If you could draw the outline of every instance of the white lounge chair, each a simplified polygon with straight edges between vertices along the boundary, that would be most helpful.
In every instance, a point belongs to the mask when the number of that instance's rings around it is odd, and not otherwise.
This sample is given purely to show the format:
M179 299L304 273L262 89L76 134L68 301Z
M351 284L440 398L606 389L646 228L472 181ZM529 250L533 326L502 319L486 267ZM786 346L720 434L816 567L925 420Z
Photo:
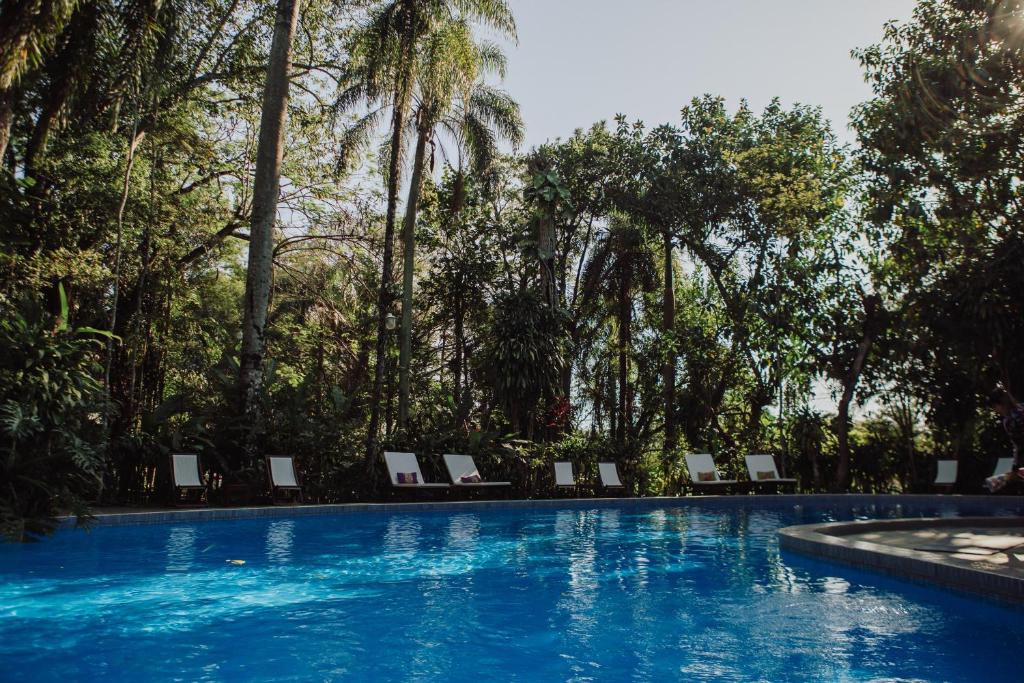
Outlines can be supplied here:
M469 487L478 488L511 486L511 482L499 481L491 482L483 480L474 462L472 456L456 454L444 454L443 458L453 485L459 487Z
M574 476L572 462L554 462L555 486L559 488L573 488L577 486Z
M208 490L201 477L199 455L192 453L173 453L170 457L174 498L175 504L188 501L190 493L197 493L196 500L193 504L200 504L207 496ZM184 492L184 501L181 499Z
M294 464L294 458L290 456L266 456L266 462L272 503L277 504L278 500L278 494L287 492L293 501L303 502L301 485L299 483Z
M958 470L958 461L954 460L939 460L937 463L937 471L933 486L937 488L948 489L952 489L956 482Z
M433 489L441 489L448 488L449 484L439 483L426 483L420 470L417 458L414 453L385 452L384 455L392 486L400 488Z
M1013 469L1014 457L1005 457L997 460L992 476L995 476L1008 473Z
M728 480L722 479L710 454L687 454L685 458L692 485L698 490L726 489L738 485L738 480Z
M774 457L769 454L752 454L745 456L745 460L751 482L756 486L773 486L777 488L783 486L796 486L796 478L782 478L778 471Z
M616 464L612 462L605 462L603 463L598 463L599 473L602 487L609 489L621 489L625 488L620 479L617 469Z

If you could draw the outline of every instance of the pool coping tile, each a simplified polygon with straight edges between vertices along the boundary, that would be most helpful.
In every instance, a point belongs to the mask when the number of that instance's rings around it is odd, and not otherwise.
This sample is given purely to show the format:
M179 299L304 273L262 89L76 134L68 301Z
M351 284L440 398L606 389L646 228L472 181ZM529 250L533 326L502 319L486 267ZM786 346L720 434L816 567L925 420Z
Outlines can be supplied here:
M666 497L564 498L405 502L351 503L275 506L174 508L161 510L95 513L89 522L92 526L108 526L215 521L261 518L284 518L362 513L403 513L429 511L468 511L514 509L584 509L598 507L697 507L711 509L730 509L738 507L798 507L802 505L858 504L941 503L1000 504L1004 509L1009 501L1005 498L978 495L884 494L755 494L751 495L711 495ZM73 516L59 517L60 528L71 528L78 525ZM1024 514L1024 498L1010 502L1019 506L1018 514Z
M915 581L940 585L944 587L997 600L1024 603L1024 574L1015 575L956 564L937 553L849 538L850 535L879 531L974 527L981 526L992 528L1024 526L1024 517L998 517L914 518L807 524L782 528L777 533L781 549L812 557Z

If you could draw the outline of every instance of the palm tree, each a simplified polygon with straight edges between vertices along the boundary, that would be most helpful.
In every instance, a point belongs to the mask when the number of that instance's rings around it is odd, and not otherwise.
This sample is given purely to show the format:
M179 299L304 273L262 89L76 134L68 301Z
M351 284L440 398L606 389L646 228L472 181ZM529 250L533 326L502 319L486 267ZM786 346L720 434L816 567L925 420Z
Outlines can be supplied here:
M299 11L299 0L278 0L275 23L264 91L253 191L253 202L246 283L239 376L239 389L248 431L245 446L247 460L251 462L256 456L256 440L260 418L260 396L263 379L263 356L265 345L265 333L272 281L273 251L273 231L276 217L288 100L291 48Z
M611 226L596 246L593 256L587 264L584 275L585 296L604 298L616 329L618 399L613 422L613 437L622 444L632 436L633 418L633 394L629 379L629 353L633 343L632 338L634 295L637 291L650 292L656 288L657 268L653 251L641 227L626 220L613 214Z
M14 111L16 83L21 76L41 62L55 40L61 33L78 4L78 0L54 0L47 2L5 2L0 8L0 160L4 156L9 140Z
M376 461L376 446L380 422L386 339L386 318L390 307L394 237L404 137L420 60L416 57L420 47L438 25L457 18L484 24L513 37L516 26L506 0L392 0L372 13L369 21L355 33L349 45L350 61L347 69L346 87L336 103L339 111L347 110L362 102L370 104L370 111L351 128L342 144L343 161L351 157L354 150L367 141L386 108L391 109L391 127L386 174L387 194L381 280L378 292L374 379L370 399L371 412L367 435L366 463L371 470Z
M402 315L400 336L398 426L400 430L406 426L409 415L410 373L412 326L412 300L415 254L415 227L427 146L433 146L437 132L447 132L459 148L469 153L475 171L480 175L486 171L496 154L496 140L498 135L516 145L522 141L523 127L518 106L508 95L485 85L480 78L491 70L504 78L505 57L495 45L474 43L470 26L462 19L440 26L425 42L418 71L416 120L417 140L403 229L403 270Z

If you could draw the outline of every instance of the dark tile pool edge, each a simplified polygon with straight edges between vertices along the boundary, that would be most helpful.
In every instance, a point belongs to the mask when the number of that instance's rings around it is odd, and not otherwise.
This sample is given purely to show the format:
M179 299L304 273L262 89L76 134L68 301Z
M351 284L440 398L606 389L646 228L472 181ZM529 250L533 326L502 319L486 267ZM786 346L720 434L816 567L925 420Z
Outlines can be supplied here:
M943 587L992 599L1024 605L1024 578L947 563L932 553L846 538L848 534L865 533L887 529L906 529L932 526L959 527L983 524L990 526L1024 526L1024 517L965 517L961 518L929 518L878 520L801 525L782 528L777 533L781 549L858 568L865 569L920 583L936 584Z
M722 495L628 498L582 498L365 503L223 508L200 508L129 512L99 513L93 517L92 526L112 526L217 521L263 518L286 518L376 512L394 513L428 511L475 511L489 509L584 509L596 507L679 507L694 506L712 509L744 507L789 507L807 504L823 505L838 504L884 504L940 502L998 504L1005 508L1007 499L990 496L961 496L918 494L889 495L879 494L771 494L767 495ZM74 528L77 521L71 516L60 518L60 528ZM1018 502L1024 515L1024 499Z

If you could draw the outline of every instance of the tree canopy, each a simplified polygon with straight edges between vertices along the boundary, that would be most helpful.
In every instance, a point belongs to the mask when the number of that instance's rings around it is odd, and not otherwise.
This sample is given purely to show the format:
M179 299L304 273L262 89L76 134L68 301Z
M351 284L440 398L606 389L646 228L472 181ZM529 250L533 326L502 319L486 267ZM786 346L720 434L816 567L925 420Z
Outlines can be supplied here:
M711 451L726 474L740 474L744 453L771 452L803 490L915 491L926 487L936 458L959 459L964 490L976 489L1009 445L983 399L996 386L1024 394L1022 170L1024 9L996 0L920 0L911 21L887 26L881 43L854 51L874 94L851 113L857 142L844 146L814 103L732 107L712 93L681 101L679 118L650 128L622 113L526 151L516 94L501 90L506 58L487 36L515 37L515 18L503 0L371 0L123 0L5 4L0 13L0 331L7 351L0 366L0 524L12 539L45 532L53 514L95 503L162 502L169 495L168 453L198 451L218 492L258 501L264 492L261 453L293 453L305 474L307 499L331 502L386 496L378 456L384 448L419 452L429 472L443 452L467 452L524 496L547 495L553 459L572 459L585 475L602 458L615 458L636 495L684 491L684 454Z

